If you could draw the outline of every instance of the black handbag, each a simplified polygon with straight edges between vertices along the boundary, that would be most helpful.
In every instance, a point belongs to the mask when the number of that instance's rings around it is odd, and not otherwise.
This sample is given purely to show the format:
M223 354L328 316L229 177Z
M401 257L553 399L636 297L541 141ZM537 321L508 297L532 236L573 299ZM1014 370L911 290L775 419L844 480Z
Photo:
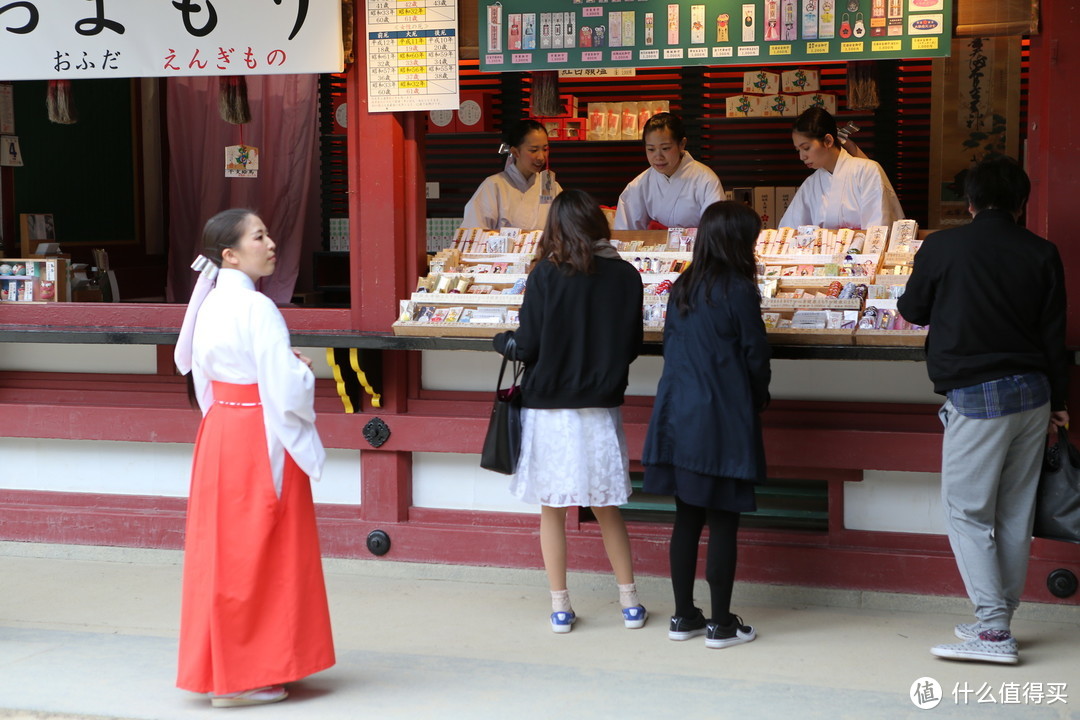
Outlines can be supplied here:
M1080 543L1080 451L1070 443L1065 428L1059 426L1057 442L1046 449L1037 493L1033 536L1041 538Z
M515 361L513 365L513 377L510 387L501 388L509 356L514 354L515 342L512 336L507 341L496 387L495 398L483 447L480 464L482 468L505 474L512 474L516 472L521 449L521 392L518 384L523 370L523 364Z

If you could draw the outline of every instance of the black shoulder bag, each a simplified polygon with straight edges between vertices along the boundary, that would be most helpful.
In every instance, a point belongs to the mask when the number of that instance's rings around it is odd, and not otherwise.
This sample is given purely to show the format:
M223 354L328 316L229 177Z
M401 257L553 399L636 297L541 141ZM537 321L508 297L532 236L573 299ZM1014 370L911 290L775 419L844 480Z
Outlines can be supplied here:
M515 339L511 336L507 341L495 391L495 398L483 447L480 464L483 468L504 474L512 474L516 472L521 449L521 392L518 384L523 371L523 363L513 361L513 377L511 385L505 389L501 387L509 357L515 353Z
M1080 543L1080 451L1070 443L1065 427L1058 427L1058 441L1046 449L1037 493L1033 536L1042 538Z

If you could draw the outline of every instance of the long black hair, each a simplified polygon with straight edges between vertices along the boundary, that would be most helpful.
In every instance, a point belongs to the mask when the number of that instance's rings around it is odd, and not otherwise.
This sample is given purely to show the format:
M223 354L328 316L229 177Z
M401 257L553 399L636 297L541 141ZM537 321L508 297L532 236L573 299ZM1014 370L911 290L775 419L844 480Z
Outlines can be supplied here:
M732 279L744 279L752 284L755 280L756 267L753 249L761 228L760 216L742 202L722 201L711 204L703 214L698 228L690 267L679 277L672 287L670 300L683 316L694 309L700 288L704 287L706 302L711 305L712 288L719 283L726 293Z

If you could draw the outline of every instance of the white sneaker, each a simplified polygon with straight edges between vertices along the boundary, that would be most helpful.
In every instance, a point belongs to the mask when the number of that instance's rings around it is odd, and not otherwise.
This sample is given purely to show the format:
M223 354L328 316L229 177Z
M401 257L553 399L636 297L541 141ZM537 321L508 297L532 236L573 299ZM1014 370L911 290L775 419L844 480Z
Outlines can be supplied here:
M948 659L990 662L1002 664L1015 664L1019 663L1017 643L1009 631L997 630L984 630L975 638L962 643L937 645L931 649L931 653L936 656Z

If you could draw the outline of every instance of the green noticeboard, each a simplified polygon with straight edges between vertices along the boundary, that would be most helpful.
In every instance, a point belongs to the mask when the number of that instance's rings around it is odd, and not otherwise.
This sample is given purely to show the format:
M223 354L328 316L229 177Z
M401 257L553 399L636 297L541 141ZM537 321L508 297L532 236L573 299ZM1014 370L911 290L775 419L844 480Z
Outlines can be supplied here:
M627 67L656 67L702 65L753 65L949 56L951 45L953 0L757 0L748 3L735 0L680 1L651 0L479 0L480 70L492 72Z

